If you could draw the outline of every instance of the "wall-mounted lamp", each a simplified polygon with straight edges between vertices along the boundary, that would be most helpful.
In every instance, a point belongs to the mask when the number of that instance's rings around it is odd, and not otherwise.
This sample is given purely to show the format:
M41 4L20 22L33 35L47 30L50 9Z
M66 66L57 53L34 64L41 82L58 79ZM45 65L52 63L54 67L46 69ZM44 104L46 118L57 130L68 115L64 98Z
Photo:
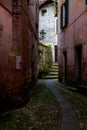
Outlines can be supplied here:
M40 32L40 39L43 40L45 38L46 32L42 29Z

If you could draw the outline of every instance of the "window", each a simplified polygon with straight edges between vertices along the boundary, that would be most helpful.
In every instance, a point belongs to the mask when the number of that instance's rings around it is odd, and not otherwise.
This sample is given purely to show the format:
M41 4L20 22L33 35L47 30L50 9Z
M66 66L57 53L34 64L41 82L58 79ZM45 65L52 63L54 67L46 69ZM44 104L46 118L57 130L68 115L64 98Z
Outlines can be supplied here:
M85 0L85 4L87 4L87 0Z
M42 16L44 16L46 14L47 10L45 9L43 10L42 11Z
M29 5L29 0L27 0L27 5Z
M61 28L65 26L65 3L64 3L61 8Z
M36 23L38 27L39 15L39 8L38 10L39 3L37 1L36 6Z
M66 1L63 5L62 3L61 10L61 21L60 19L61 22L60 24L62 29L64 27L68 24L68 7L69 3L68 0L66 0Z

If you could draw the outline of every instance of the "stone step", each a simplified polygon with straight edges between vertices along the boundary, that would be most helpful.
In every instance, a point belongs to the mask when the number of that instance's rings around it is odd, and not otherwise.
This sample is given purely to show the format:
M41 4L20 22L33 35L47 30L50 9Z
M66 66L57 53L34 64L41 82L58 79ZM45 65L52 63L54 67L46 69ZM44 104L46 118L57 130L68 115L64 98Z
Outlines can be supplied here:
M57 71L52 70L48 72L51 73L51 72L54 73L58 73L58 71Z
M51 69L52 68L58 68L58 64L57 66L52 65Z
M44 76L43 79L58 79L58 63L54 64L53 64L51 68L50 67L48 75Z
M51 71L51 69L58 70L58 68L52 68L54 67L50 68Z
M45 79L58 79L58 76L55 76L51 75L53 76L48 75L43 78Z
M50 68L50 70L58 70L58 68Z
M58 72L49 72L48 76L49 75L58 75Z
M51 68L50 67L49 72L47 76L44 76L44 79L58 79L58 63L54 64L53 64Z

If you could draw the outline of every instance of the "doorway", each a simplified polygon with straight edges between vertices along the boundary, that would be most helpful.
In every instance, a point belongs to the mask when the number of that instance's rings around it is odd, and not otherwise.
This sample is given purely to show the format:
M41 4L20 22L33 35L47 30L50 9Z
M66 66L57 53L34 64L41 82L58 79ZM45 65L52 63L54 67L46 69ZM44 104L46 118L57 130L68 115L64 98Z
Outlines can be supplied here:
M55 62L58 62L58 48L56 44L55 47Z
M82 78L82 45L75 47L75 73L74 71L75 75L75 79L77 83L81 84Z
M66 51L63 53L64 57L64 81L66 84L67 80L67 52Z

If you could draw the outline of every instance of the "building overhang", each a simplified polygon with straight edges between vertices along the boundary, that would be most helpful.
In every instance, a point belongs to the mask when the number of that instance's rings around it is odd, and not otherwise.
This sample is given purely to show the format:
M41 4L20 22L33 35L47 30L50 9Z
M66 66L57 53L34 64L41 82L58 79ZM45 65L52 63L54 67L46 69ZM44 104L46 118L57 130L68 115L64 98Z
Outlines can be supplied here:
M54 2L56 0L45 0L41 2L40 1L39 8L45 7L44 6L46 5Z

